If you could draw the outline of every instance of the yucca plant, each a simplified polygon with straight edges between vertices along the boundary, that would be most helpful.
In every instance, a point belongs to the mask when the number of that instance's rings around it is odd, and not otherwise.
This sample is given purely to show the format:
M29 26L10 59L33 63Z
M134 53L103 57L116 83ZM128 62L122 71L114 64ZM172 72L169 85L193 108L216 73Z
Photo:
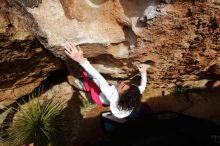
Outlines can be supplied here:
M18 145L25 144L34 143L35 146L44 146L53 145L55 138L62 133L64 129L63 118L62 112L65 106L65 102L59 100L59 97L55 97L48 100L48 99L43 100L38 98L35 98L31 97L28 103L23 106L19 106L19 108L16 115L14 116L13 120L8 129L4 131L4 139L6 144L9 145Z

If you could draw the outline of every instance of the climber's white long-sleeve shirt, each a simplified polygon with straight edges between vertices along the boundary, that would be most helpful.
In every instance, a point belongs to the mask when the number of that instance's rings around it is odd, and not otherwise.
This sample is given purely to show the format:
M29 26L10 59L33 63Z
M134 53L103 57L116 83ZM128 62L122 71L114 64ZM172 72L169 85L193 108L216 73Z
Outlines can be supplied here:
M102 93L110 103L110 108L113 115L119 118L123 118L129 116L133 110L134 109L127 111L129 110L122 110L118 108L119 95L115 85L110 86L108 83L100 73L86 60L83 64L81 64L84 69L94 78L92 79L96 79L96 82L98 82L100 89ZM141 82L140 86L137 87L139 88L141 95L145 89L147 82L147 75L145 74L141 74Z

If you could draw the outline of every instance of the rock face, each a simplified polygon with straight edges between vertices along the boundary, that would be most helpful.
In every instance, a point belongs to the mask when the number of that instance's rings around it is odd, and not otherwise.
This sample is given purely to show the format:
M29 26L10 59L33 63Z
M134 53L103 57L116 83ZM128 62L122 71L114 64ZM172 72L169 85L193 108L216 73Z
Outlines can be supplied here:
M72 41L81 45L86 57L92 58L91 59L99 71L114 78L124 78L133 76L136 73L132 65L132 61L145 61L149 59L156 62L156 68L150 72L149 76L151 85L155 88L174 87L172 86L181 85L205 87L208 83L218 81L219 75L219 5L212 5L218 1L209 2L209 6L204 3L197 3L191 6L191 2L185 3L176 1L169 5L170 1L144 1L146 0L135 1L115 0L117 1L105 0L88 0L84 1L70 0L52 1L46 0L39 3L38 7L30 7L28 10L36 20L48 41L45 45L55 55L63 58L63 50L58 48L66 41ZM197 85L191 83L199 80Z
M31 16L24 8L24 7L12 1L2 0L0 6L0 69L0 100L1 105L7 105L11 103L16 99L33 91L36 87L40 85L43 80L48 76L48 74L54 70L59 69L61 65L60 61L56 58L48 51L43 49L42 46L36 38L37 26L34 20Z
M143 56L142 59L150 59L156 61L157 67L154 73L150 74L150 81L157 83L153 85L157 88L167 88L178 85L183 85L193 87L203 87L210 86L219 80L219 69L220 65L219 58L219 46L220 48L219 39L219 21L218 19L220 11L218 6L212 5L197 4L196 6L188 7L188 4L181 4L176 2L169 8L167 12L168 14L159 18L154 21L153 26L151 26L146 30L141 31L140 36L140 42L138 38L138 41L141 49L145 41L146 47L142 50L146 55Z
M78 66L75 62L69 60L64 53L62 45L67 41L71 41L81 46L85 56L95 67L99 71L112 83L119 79L124 79L133 78L135 82L138 72L133 65L134 61L144 62L148 60L152 60L156 63L155 67L149 70L148 75L148 87L143 96L155 111L162 111L167 110L180 112L201 118L210 119L220 124L219 114L220 60L220 0L209 0L201 2L196 1L180 0L173 1L169 0L1 0L0 5L0 107L8 105L12 103L18 98L31 92L45 80L49 76L51 77L50 73L58 70L62 72L69 71L68 80L71 85L74 85L74 79L79 75ZM78 136L83 136L82 141L87 140L85 133L93 134L94 129L96 128L98 113L107 109L105 108L95 107L94 110L82 113L81 108L82 104L79 98L71 98L79 96L78 92L75 92L67 82L63 81L63 83L52 88L51 92L47 92L48 96L59 93L63 98L69 98L66 114L70 127L65 141L71 141L67 144L77 145ZM186 95L176 95L170 94L176 86L185 86L193 88L215 87L216 91L203 90L198 93L190 93ZM59 75L55 75L51 80L60 79ZM67 74L61 74L62 77Z
M219 43L220 9L217 1L200 2L178 1L172 1L122 0L41 0L3 0L1 4L0 17L0 39L1 71L0 86L1 100L17 98L30 92L52 71L60 68L61 64L57 57L66 61L67 59L63 51L62 44L66 41L71 41L81 46L85 55L94 65L97 69L112 81L121 78L126 79L134 76L139 72L133 67L132 62L137 61L143 62L147 60L153 60L156 64L155 68L151 69L148 74L149 80L149 90L154 89L162 89L155 93L146 95L160 96L162 90L168 93L170 89L178 85L196 87L203 87L216 85L220 76L220 62ZM73 72L77 72L78 67L75 63L72 67Z

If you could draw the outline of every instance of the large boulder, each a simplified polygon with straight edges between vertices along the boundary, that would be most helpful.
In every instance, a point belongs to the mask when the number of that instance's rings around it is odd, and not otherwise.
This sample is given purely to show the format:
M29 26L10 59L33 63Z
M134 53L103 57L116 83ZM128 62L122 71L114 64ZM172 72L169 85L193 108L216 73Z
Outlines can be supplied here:
M98 71L102 73L110 83L114 83L119 79L126 79L133 78L135 82L139 79L137 68L134 67L133 62L143 62L150 60L155 61L155 67L148 71L148 85L146 91L143 95L143 100L146 100L152 109L157 112L166 110L185 113L196 117L210 119L220 124L219 113L220 59L220 13L219 0L210 0L205 2L191 1L149 0L1 0L0 5L0 107L9 105L19 98L30 93L46 79L49 82L53 82L62 78L62 83L51 87L49 91L44 94L49 97L55 95L69 100L66 113L70 128L64 137L68 144L78 145L78 139L84 142L87 139L92 137L102 130L97 126L99 113L109 109L97 107L82 110L82 104L77 97L79 96L84 99L85 94L81 91L75 92L77 88L73 88L68 84L75 85L73 80L79 76L79 65L75 62L68 59L63 50L62 46L66 41L70 41L80 45L85 55ZM198 93L190 93L178 95L174 94L170 94L177 85L179 87L184 86L183 91L186 87L197 88L201 88ZM206 87L216 87L214 91L203 89ZM68 78L69 83L65 82L67 69L69 72ZM50 75L58 69L61 74ZM4 118L7 115L7 110L6 113L0 115ZM95 129L96 134L92 133ZM85 133L89 133L88 137Z
M219 33L219 22L220 10L219 6L214 3L202 3L196 1L194 5L187 1L185 3L177 1L163 1L159 0L151 1L141 0L137 1L117 0L42 0L4 0L1 4L0 22L1 50L1 99L17 98L30 92L36 87L47 77L49 72L60 68L61 64L57 57L65 61L67 66L71 66L72 72L78 72L78 68L77 64L69 63L61 45L67 41L71 41L81 46L85 55L97 69L111 81L115 81L119 78L125 79L133 77L138 73L136 68L131 64L135 61L145 62L147 60L151 60L157 63L155 67L148 72L149 82L149 93L144 96L160 96L164 91L169 94L169 90L178 85L184 86L199 87L213 86L219 79L220 74ZM141 19L148 18L152 15L151 19ZM72 76L77 77L74 73Z

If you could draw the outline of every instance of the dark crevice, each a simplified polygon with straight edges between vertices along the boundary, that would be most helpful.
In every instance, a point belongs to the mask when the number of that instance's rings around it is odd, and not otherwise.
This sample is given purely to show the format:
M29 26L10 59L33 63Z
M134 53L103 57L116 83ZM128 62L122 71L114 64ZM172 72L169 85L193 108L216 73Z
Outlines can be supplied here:
M66 68L65 68L51 72L48 76L42 83L44 87L45 92L46 91L48 90L55 85L59 84L67 80L66 78L68 74L68 72Z
M127 27L125 26L123 29L125 36L126 41L129 42L130 47L131 46L135 46L137 41L137 37L133 30L131 29L133 28Z

